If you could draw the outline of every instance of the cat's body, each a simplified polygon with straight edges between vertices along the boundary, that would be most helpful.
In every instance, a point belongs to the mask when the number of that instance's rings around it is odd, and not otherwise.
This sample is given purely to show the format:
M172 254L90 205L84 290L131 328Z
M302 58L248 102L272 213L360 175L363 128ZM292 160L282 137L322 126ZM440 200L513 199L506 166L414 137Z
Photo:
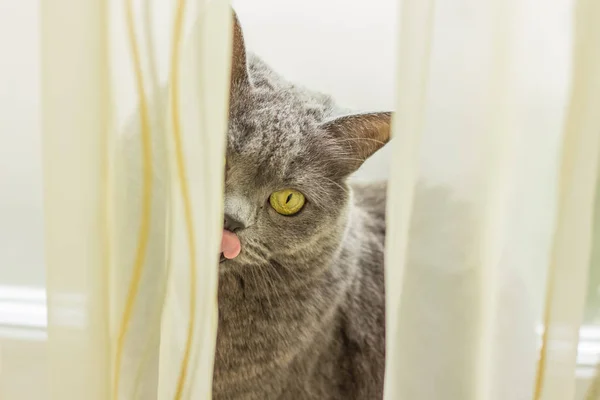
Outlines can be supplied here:
M320 256L319 252L310 250L281 264L266 266L249 266L242 274L230 273L221 274L219 286L219 326L214 381L214 399L382 399L385 347L383 258L385 228L385 184L354 187L347 225L332 259Z

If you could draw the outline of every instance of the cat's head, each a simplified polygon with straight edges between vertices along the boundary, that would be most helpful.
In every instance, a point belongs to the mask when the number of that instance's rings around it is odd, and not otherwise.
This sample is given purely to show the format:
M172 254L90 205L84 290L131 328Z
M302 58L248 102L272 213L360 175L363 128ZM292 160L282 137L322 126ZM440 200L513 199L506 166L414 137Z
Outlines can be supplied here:
M333 103L329 97L302 89L283 80L261 61L246 52L241 29L234 12L233 56L231 78L229 128L227 139L225 185L225 228L235 232L241 243L241 252L237 257L221 262L222 270L256 264L307 264L332 258L339 246L346 228L351 194L347 179L365 160L389 141L391 113L369 113L333 117L335 110Z

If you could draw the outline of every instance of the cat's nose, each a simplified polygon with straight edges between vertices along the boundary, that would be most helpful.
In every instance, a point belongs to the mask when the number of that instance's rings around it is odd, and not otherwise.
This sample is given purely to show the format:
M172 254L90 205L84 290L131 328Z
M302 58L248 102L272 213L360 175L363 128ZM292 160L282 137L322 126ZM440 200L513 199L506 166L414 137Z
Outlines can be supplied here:
M237 231L245 228L245 225L237 219L230 215L226 213L224 216L224 229L229 230L227 231L235 232Z

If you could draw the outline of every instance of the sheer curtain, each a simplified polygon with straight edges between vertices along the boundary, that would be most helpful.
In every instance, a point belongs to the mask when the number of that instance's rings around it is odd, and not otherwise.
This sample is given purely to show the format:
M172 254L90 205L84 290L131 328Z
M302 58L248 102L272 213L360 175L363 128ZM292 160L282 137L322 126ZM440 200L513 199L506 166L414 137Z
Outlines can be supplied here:
M152 12L157 3L125 1L62 1L42 4L44 169L47 259L48 269L48 334L51 399L209 398L212 384L212 365L216 327L216 282L221 228L222 172L228 93L231 11L226 1L176 1L172 15ZM170 50L166 55L169 87L159 85L160 65L151 24L156 18L172 31ZM130 72L118 65L125 60ZM133 112L133 117L126 121L122 116Z
M575 361L590 259L594 196L598 173L600 121L594 114L600 107L600 4L593 0L563 0L548 3L535 0L462 1L404 0L399 2L396 104L389 191L386 266L387 334L386 399L572 399L575 392ZM139 1L59 0L41 3L44 189L48 308L48 338L51 399L210 399L216 320L217 249L222 221L222 169L227 111L231 17L228 1L215 0ZM572 27L573 35L556 44L543 41L556 25ZM168 43L157 37L156 29L171 31ZM542 84L557 74L561 78L552 86ZM465 24L447 29L451 17Z
M386 384L386 399L572 399L575 395L575 365L590 258L594 195L598 168L600 122L595 111L599 108L600 47L598 2L588 1L547 3L511 0L488 2L467 1L459 11L446 2L404 1L401 10L398 83L393 158L389 191L386 272L388 330ZM573 24L573 37L566 43L544 43L544 34L558 24ZM534 104L550 69L565 71L546 101L554 104ZM452 13L461 13L466 25L451 32L440 30ZM439 104L445 90L453 92L453 104ZM540 351L535 331L540 325L543 332ZM554 114L539 114L539 108L556 110ZM479 85L460 85L474 79ZM434 165L442 165L444 170L433 170ZM445 162L431 162L435 157Z

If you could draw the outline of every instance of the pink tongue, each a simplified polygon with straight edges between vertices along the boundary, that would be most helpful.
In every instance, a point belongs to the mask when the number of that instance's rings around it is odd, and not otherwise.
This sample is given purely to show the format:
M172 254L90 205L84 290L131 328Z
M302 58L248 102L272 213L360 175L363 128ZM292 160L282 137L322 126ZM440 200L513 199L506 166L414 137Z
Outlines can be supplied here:
M228 259L232 259L238 256L241 250L241 244L239 239L236 234L232 232L227 230L223 230L223 233L221 245L221 252L223 253L224 257Z

